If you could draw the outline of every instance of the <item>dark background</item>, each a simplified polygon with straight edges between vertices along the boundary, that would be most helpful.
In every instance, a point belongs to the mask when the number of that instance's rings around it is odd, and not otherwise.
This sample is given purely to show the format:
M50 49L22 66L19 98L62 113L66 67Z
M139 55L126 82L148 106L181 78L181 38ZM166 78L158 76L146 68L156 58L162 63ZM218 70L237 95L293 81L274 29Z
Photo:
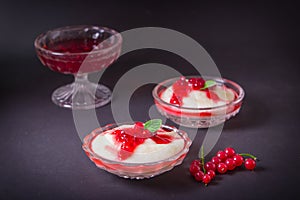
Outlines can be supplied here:
M297 4L285 1L281 3L270 2L232 3L193 2L183 1L181 3L167 2L88 1L0 1L0 64L2 77L0 81L1 94L0 131L0 199L166 199L197 199L217 198L224 199L286 199L297 195L300 162L299 143L299 48L299 19ZM57 107L51 101L50 97L55 88L72 81L72 77L52 72L41 64L36 57L33 45L34 38L42 32L57 27L77 24L93 24L111 27L119 31L140 27L152 26L170 28L181 32L195 39L206 49L216 63L223 76L241 84L246 92L245 102L239 115L225 123L225 127L220 139L208 158L219 150L231 145L241 152L250 152L258 156L261 160L254 172L239 170L220 176L206 188L191 178L188 171L189 164L196 156L206 131L200 130L183 164L164 174L148 180L128 180L117 177L97 168L88 159L81 149L81 143L75 129L71 110ZM180 71L184 74L192 74L191 68L187 62L169 53L156 50L140 50L123 56L107 70L101 82L112 88L125 71L141 63L158 62L174 67L187 66ZM131 112L134 119L142 121L148 119L148 108L152 105L151 90L153 86L149 85L137 90L131 101ZM101 124L111 123L113 119L109 105L96 110Z

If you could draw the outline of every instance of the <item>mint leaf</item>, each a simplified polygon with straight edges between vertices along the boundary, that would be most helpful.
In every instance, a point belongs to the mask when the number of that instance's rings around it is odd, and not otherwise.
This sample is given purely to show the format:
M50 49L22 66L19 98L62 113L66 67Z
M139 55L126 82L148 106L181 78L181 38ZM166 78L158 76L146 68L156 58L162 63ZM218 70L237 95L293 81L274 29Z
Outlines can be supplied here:
M154 119L147 121L144 125L144 129L148 130L153 133L157 131L161 126L162 124L162 120L160 119Z
M202 90L206 89L215 85L216 85L216 82L212 80L208 80L206 81L205 82L205 83L203 87L200 89Z

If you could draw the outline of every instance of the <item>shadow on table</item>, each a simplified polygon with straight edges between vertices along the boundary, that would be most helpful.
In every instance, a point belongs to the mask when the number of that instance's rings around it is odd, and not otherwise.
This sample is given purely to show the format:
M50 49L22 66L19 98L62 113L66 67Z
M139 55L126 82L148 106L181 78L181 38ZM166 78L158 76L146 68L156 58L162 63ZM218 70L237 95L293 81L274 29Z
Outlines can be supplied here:
M225 123L224 130L238 129L243 128L247 128L251 127L251 128L260 126L266 123L270 117L271 114L269 108L268 110L267 102L263 102L258 99L247 97L243 104L241 109L239 113L234 117L226 122Z
M172 193L181 194L188 192L188 190L192 190L195 185L195 183L192 176L190 176L189 171L186 167L189 164L186 162L181 165L175 167L175 168L170 171L166 172L162 174L149 179L135 180L120 179L126 184L130 184L138 190L148 190L148 192L155 191L155 193L166 194L172 192Z

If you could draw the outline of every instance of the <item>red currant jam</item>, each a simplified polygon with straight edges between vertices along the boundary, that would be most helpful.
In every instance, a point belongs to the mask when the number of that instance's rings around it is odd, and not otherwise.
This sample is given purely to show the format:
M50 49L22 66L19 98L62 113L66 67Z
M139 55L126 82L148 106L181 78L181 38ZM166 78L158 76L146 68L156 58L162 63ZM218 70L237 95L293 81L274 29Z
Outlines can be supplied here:
M80 53L89 52L93 50L99 43L97 40L87 39L70 39L72 40L56 41L58 42L49 43L48 45L44 45L44 48L55 52L64 53ZM76 59L77 58L73 59L76 60Z
M119 145L120 145L120 149L118 153L118 157L120 160L124 160L131 156L139 145L144 143L147 138L148 140L148 138L152 140L157 144L168 144L172 142L174 138L171 136L158 131L156 134L152 135L151 133L144 129L138 130L134 128L127 128L121 130L119 129L114 131L112 134L115 135L115 140L118 146Z
M95 54L93 58L90 57L83 68L81 65L86 58L88 54L87 53L97 48L102 49L106 48L110 45L108 41L102 42L101 40L84 38L73 39L60 41L51 41L42 45L43 48L50 51L55 53L46 53L38 49L38 54L43 64L47 66L54 71L67 74L86 73L102 70L101 69L108 66L111 62L117 58L117 54L114 56L110 56L111 52L102 55Z
M215 102L221 101L220 100L220 99L218 95L214 92L210 90L207 89L205 90L206 94L207 98L208 98L214 101Z
M185 78L186 77L181 77L180 79L175 82L172 86L173 92L172 98L170 99L170 103L175 105L182 106L182 99L188 95L192 88L191 88L189 84Z

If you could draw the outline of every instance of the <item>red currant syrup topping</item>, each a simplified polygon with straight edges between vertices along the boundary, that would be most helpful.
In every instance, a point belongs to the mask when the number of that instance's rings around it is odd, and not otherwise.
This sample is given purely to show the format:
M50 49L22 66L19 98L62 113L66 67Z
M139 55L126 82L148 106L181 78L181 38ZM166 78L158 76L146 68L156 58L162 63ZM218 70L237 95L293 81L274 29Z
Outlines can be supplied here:
M218 151L217 156L221 161L222 162L224 162L227 158L227 154L223 151Z
M247 158L246 160L245 158L245 163L244 164L246 169L250 170L254 170L254 169L256 166L256 162L251 158Z
M241 155L237 154L233 156L233 160L235 161L236 166L241 166L243 163L244 159Z
M204 87L205 81L201 78L190 78L188 81L191 86L192 86L193 90L200 90L200 88Z
M173 138L173 137L169 135L159 134L155 134L154 136L150 137L152 140L158 144L167 144L172 142Z
M226 164L224 163L219 163L217 167L217 171L221 174L222 174L226 173L228 169Z
M199 181L199 182L203 180L204 174L202 171L198 171L198 172L194 174L194 176L195 180Z
M232 158L236 153L234 149L230 147L226 148L225 148L224 152L226 153L228 158Z
M236 166L235 161L231 158L227 158L229 159L226 159L225 163L227 166L228 170L234 170Z
M148 138L152 139L155 143L160 144L167 144L172 142L173 141L173 137L172 136L161 133L157 133L153 135L154 134L148 131L149 130L144 130L143 125L143 123L137 122L134 126L133 128L126 128L122 130L117 129L111 134L115 135L115 141L120 144L120 151L118 152L118 156L120 160L124 160L131 156L136 148L141 144L143 144L146 139Z
M112 133L116 135L116 137L115 138L117 142L123 143L124 142L128 139L127 134L124 134L126 133L122 130L117 130L114 132Z
M205 92L206 90L206 94L207 98L211 99L216 102L220 101L220 99L218 95L214 92L212 90L206 89Z
M181 106L182 105L181 102L180 102L174 92L170 100L170 104L177 105L177 106Z

